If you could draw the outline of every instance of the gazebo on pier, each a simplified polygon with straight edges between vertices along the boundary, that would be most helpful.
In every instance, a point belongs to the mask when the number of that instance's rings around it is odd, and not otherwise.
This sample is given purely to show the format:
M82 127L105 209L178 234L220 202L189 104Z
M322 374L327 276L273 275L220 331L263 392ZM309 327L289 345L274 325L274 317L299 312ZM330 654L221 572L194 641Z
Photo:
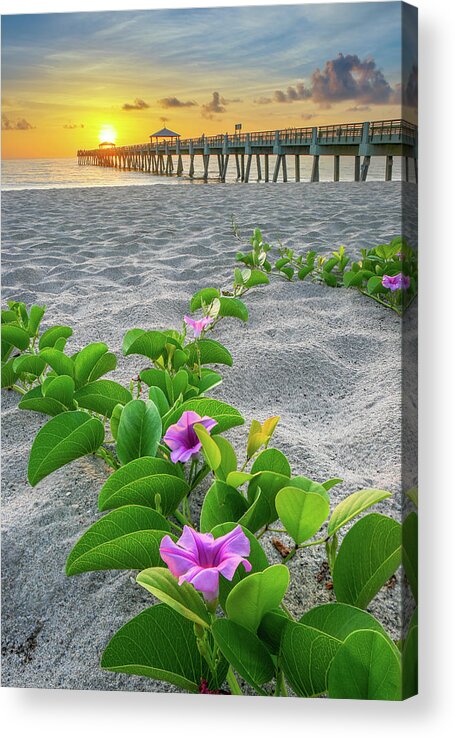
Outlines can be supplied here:
M155 139L155 143L159 143L159 139L165 140L174 139L180 139L180 134L174 132L167 128L162 128L162 129L153 134L150 135L150 140L153 144L153 139Z

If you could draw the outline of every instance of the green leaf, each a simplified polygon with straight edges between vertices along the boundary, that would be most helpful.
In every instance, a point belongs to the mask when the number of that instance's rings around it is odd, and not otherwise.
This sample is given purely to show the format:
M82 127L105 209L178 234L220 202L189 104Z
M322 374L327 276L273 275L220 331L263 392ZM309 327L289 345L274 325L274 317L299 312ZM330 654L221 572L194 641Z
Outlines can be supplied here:
M254 535L248 530L241 526L243 532L250 542L250 554L246 557L252 566L251 573L262 571L268 567L269 563L262 547ZM221 606L225 612L226 608L226 600L230 592L238 583L251 574L245 570L244 565L240 565L237 569L231 581L227 580L221 575L219 581L220 589L219 598ZM211 532L215 538L225 535L239 526L239 524L234 522L226 522L218 525L213 528Z
M202 307L203 302L206 305L210 304L214 299L219 298L220 294L219 290L215 288L203 288L194 294L191 300L190 307L190 311L193 312Z
M211 438L210 434L203 425L196 423L193 428L198 438L202 445L203 454L207 463L212 471L216 471L221 463L221 453L214 439Z
M248 279L246 280L245 285L247 288L251 288L255 286L269 284L270 282L269 278L262 271L256 270L251 270L251 273Z
M330 508L328 501L322 492L326 491L319 485L321 490L308 491L292 486L283 487L277 494L275 503L278 514L287 531L291 536L297 545L313 537L320 528L328 516Z
M358 521L348 532L344 538L335 561L333 572L333 582L337 600L363 608L367 606L382 586L392 575L400 564L401 552L401 528L400 524L388 517L375 513L371 513Z
M74 378L74 363L71 358L67 356L61 351L55 348L45 348L40 353L40 355L45 362L50 365L55 372L59 375L66 375Z
M156 386L151 386L149 392L149 398L156 406L162 418L169 411L170 407L168 400L164 392L160 388Z
M254 533L261 529L264 526L275 520L277 516L276 510L273 499L273 495L271 496L266 492L259 488L258 493L252 505L246 511L238 521L242 525Z
M211 431L212 435L223 432L233 427L244 424L244 420L239 411L224 402L211 398L197 398L186 401L183 404L171 411L163 422L163 432L178 421L184 412L190 410L198 413L200 417L207 416L216 420L218 425Z
M42 389L43 396L48 399L53 399L62 404L65 408L74 409L74 405L73 401L75 385L74 380L69 376L63 375L52 378L50 381L43 384Z
M260 686L271 680L275 672L273 661L266 648L254 633L240 625L227 619L217 619L211 628L216 642L223 655L238 673L245 680L260 694L266 695Z
M159 551L159 546L164 535L170 531L170 526L164 517L150 507L130 505L114 510L93 524L76 543L67 560L66 575L73 575L89 571L116 569L143 569L154 566L164 566Z
M270 513L268 518L263 524L269 524L275 521L278 517L278 513L276 509L275 502L277 494L282 488L290 485L290 479L286 476L269 471L265 471L260 473L256 472L254 478L249 482L247 493L248 499L251 505L257 501L260 493L267 501ZM262 502L261 509L265 510Z
M117 454L122 464L126 464L135 459L146 456L155 456L161 438L162 430L162 424L159 412L153 401L132 400L125 405L121 415L117 435Z
M42 333L39 342L39 347L40 351L46 348L54 348L57 340L62 338L66 340L73 334L73 330L68 326L53 326Z
M132 504L143 505L157 509L157 502L163 515L169 515L177 508L183 498L189 492L189 486L180 474L178 466L164 460L151 457L143 457L132 461L116 471L107 480L99 493L98 506L101 511Z
M141 329L132 329L125 334L123 341L122 351L125 356L137 354L146 356L153 361L157 359L163 352L167 341L167 337L164 333L157 331L145 331Z
M220 481L216 481L211 486L206 494L202 507L200 522L200 530L203 532L211 531L217 524L228 522L236 522L242 515L248 506L244 497L234 488Z
M1 370L1 389L5 388L10 387L14 384L18 376L13 367L15 359L13 358L6 362L2 361Z
M237 468L237 460L235 452L231 444L222 436L217 436L213 438L220 451L221 457L221 462L216 471L216 477L226 482L228 476Z
M403 557L403 564L408 582L416 603L418 599L418 517L415 511L408 514L403 523L402 533Z
M314 265L309 265L304 267L298 271L298 278L303 281L314 269Z
M269 448L261 452L256 459L252 466L251 471L252 474L262 471L270 471L287 477L291 477L291 469L288 461L285 455L280 451L274 448Z
M186 618L206 628L210 627L210 616L200 594L195 589L192 585L185 581L180 586L177 580L168 569L153 567L145 570L139 573L136 579L138 583L160 600Z
M45 306L41 307L42 306L33 305L30 309L27 329L30 336L32 337L36 335L43 316L45 312Z
M393 644L382 634L373 630L359 630L350 634L338 650L332 662L328 678L329 697L337 699L391 700L401 700L401 672L399 655Z
M76 354L74 358L74 373L77 387L80 387L89 381L90 376L93 371L102 357L108 352L108 348L106 344L102 342L89 344Z
M38 433L33 443L28 464L28 477L30 484L34 486L45 477L57 469L72 461L85 455L94 453L100 446L104 439L104 427L98 419L92 418L85 412L70 411L62 413L48 421Z
M76 392L74 398L81 407L88 409L107 417L111 417L113 410L117 404L125 405L132 400L132 396L130 392L115 381L109 380L97 380L81 386Z
M248 310L245 304L239 299L231 297L219 297L220 306L219 315L223 317L234 317L246 322L248 319Z
M208 679L208 666L202 658L198 650L192 624L186 619L166 605L158 604L142 612L127 623L113 636L103 654L100 667L110 671L134 674L164 681L191 692L197 692L203 679Z
M67 411L69 408L53 398L44 397L42 393L43 387L44 386L40 385L28 391L21 399L18 406L22 410L33 411L43 413L51 416L55 416Z
M202 371L202 376L198 383L198 388L201 395L221 384L223 380L221 375L217 372L211 369L203 368Z
M18 326L4 322L1 326L1 340L7 344L14 346L22 351L28 348L30 340L30 337L26 330Z
M111 415L110 420L110 427L112 435L115 441L117 439L118 429L119 424L122 411L124 406L121 404L117 404L114 408Z
M233 363L232 357L228 349L218 342L211 339L200 339L196 342L189 343L185 348L189 355L188 364L191 366L195 365L214 364L223 364L231 367Z
M40 355L24 354L14 359L13 369L16 374L26 373L31 374L36 377L39 377L43 372L46 367L46 362Z
M418 635L417 612L415 610L410 625L404 644L402 654L402 699L404 700L418 694Z
M282 563L268 567L264 571L251 574L237 584L230 593L226 602L226 612L229 618L252 631L256 631L265 613L278 607L286 592L289 582L289 570Z
M317 606L308 611L300 618L299 622L306 625L319 630L337 639L342 643L348 635L356 630L366 629L373 630L386 634L382 625L369 613L359 608L347 604L335 602L337 603L329 603Z
M100 357L93 367L88 377L87 381L91 383L95 381L108 372L114 370L117 365L117 360L116 355L110 352L107 352L100 356Z
M281 647L282 636L287 623L290 622L290 618L280 607L265 614L258 629L258 637L264 642L271 653L277 655L280 653Z
M391 496L391 493L382 490L370 489L363 489L352 494L338 504L333 511L328 526L327 535L332 535L356 516L373 505Z
M332 478L322 483L322 485L327 492L333 487L342 482L343 482L343 479L339 478Z
M367 285L367 290L369 294L374 294L385 290L382 286L382 276L373 276L368 280Z

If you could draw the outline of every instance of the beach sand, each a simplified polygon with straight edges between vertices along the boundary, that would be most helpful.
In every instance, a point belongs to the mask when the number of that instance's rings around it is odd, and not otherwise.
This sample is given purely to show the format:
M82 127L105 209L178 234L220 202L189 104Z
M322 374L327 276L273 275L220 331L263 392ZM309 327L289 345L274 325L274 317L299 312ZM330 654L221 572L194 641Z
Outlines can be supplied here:
M192 293L204 286L228 286L240 245L232 233L232 214L245 241L257 225L269 241L297 248L311 247L325 252L344 244L351 254L386 241L402 232L401 196L413 207L415 185L368 183L159 186L11 192L3 193L3 300L13 298L47 305L46 324L69 324L75 331L67 346L73 352L91 341L105 341L120 358L112 378L125 382L145 364L139 357L120 357L122 335L130 328L158 329L179 325ZM258 288L245 297L251 315L248 324L225 320L215 336L233 352L234 368L223 368L224 382L213 394L240 409L247 424L228 433L242 456L250 419L281 415L273 443L289 457L293 471L320 481L339 475L345 481L330 492L334 503L364 486L394 491L394 497L375 508L401 519L401 330L398 316L352 290L333 289L308 282L290 284L277 278L267 287ZM18 395L2 392L3 522L2 682L4 686L177 692L173 687L146 679L100 671L99 659L109 639L121 625L154 601L134 580L134 572L100 572L67 578L64 573L66 557L74 543L97 517L97 494L108 473L100 459L86 457L56 472L32 489L27 482L27 461L32 442L46 417L17 410ZM286 602L295 615L334 596L317 577L325 556L320 548L302 551L291 561L291 584ZM394 637L400 637L400 586L382 588L371 609ZM264 541L271 563L282 561L270 540ZM416 220L406 224L405 234L413 245L416 241Z

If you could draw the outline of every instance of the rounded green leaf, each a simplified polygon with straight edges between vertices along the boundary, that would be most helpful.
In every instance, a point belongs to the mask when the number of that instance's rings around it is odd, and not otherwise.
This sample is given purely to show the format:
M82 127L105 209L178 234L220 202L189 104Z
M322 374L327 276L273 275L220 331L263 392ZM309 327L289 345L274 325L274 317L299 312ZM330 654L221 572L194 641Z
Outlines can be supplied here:
M21 410L26 410L38 412L52 416L55 416L67 411L68 407L51 397L44 397L42 393L43 391L43 385L39 385L23 395L18 405Z
M240 300L236 298L223 296L219 298L220 306L219 315L223 317L232 317L237 318L243 321L248 321L248 310L245 304Z
M207 463L212 471L215 471L220 466L221 460L221 453L215 441L211 438L210 434L203 425L196 423L193 428L198 438L202 445L203 454Z
M221 481L215 481L211 486L205 496L202 508L200 522L200 530L203 532L211 531L217 524L228 522L235 522L240 518L247 508L248 504L243 496L234 488Z
M91 374L102 357L108 352L108 348L106 344L102 342L98 342L89 344L76 354L74 358L74 371L77 388L88 382Z
M249 288L260 285L269 284L270 282L269 278L262 271L256 270L246 270L251 272L245 282L245 287Z
M15 373L19 374L22 373L28 373L38 377L42 374L46 366L46 361L41 356L37 355L26 354L18 357L14 360L13 366Z
M145 331L141 329L132 329L125 334L123 341L122 349L125 356L136 354L143 355L154 361L163 353L167 340L167 336L163 333L159 331Z
M187 344L185 348L189 355L188 362L189 366L211 364L223 364L231 367L233 363L232 357L228 349L218 342L212 339L208 339L204 338L192 343Z
M58 340L62 338L66 341L73 334L73 330L68 326L53 326L43 332L40 338L39 343L39 347L40 351L46 348L53 348Z
M217 436L213 438L220 451L221 457L221 461L216 471L216 477L226 482L228 477L237 467L237 460L235 452L230 442L222 436Z
M117 360L116 355L110 352L105 352L107 353L102 354L91 370L87 380L90 383L95 381L106 373L115 369L117 365Z
M210 304L214 299L219 298L220 294L219 290L215 288L203 288L194 294L191 300L190 307L190 311L193 312L198 309L201 308L203 303L206 305Z
M158 458L150 457L143 457L130 462L116 471L107 479L100 492L98 502L99 509L103 511L109 509L117 508L124 505L137 504L155 508L159 505L160 511L164 515L169 515L176 509L189 490L187 482L183 479L179 470L179 466Z
M166 605L158 604L142 612L127 623L113 636L103 654L100 667L107 670L139 675L167 682L191 692L197 692L203 679L209 679L209 669L198 650L192 623Z
M170 526L164 517L150 507L130 505L114 510L93 524L76 543L67 560L66 575L73 575L89 571L115 569L142 569L154 566L165 566L160 556L159 549L162 537L170 532Z
M80 407L86 408L106 417L111 417L113 411L117 404L125 405L132 400L132 396L130 392L118 383L114 381L105 379L103 380L97 380L84 385L77 390L74 397Z
M231 591L226 601L226 612L229 618L252 631L256 631L265 613L278 607L283 599L289 584L289 570L282 563L269 567L261 572L251 574L239 582Z
M370 489L363 489L352 494L338 504L333 511L328 526L327 534L331 536L338 530L356 516L373 505L386 498L391 497L391 493L382 490Z
M401 670L399 654L392 642L380 632L369 630L358 630L349 635L337 651L330 668L328 679L329 697L337 699L388 700L401 700Z
M242 425L244 420L239 411L224 402L211 398L196 398L186 401L181 405L170 412L163 421L163 433L172 425L178 422L183 412L190 410L198 413L201 417L207 416L216 420L218 425L211 431L212 435L223 432L235 426Z
M46 363L50 365L55 372L59 375L67 375L74 378L74 363L72 359L56 348L45 348L40 352L40 356L44 359Z
M288 486L281 489L277 494L275 503L278 514L287 531L298 545L314 536L326 519L329 513L329 503L319 491L308 491L295 487Z
M301 623L287 622L284 628L281 647L282 665L287 680L298 695L304 697L312 697L324 693L327 689L327 670L335 655L340 645L340 641L329 634Z
M153 567L140 572L136 579L138 583L160 600L186 618L206 628L210 626L210 616L201 596L192 585L184 580L180 586L177 580L168 569Z
M400 564L401 554L401 525L387 516L371 513L358 521L348 532L344 538L335 561L333 572L333 582L337 600L363 608L367 606L382 586L392 575Z
M416 603L418 599L418 517L415 511L412 511L405 519L403 523L402 535L403 555L403 564L406 576Z
M73 401L75 385L74 381L70 376L62 375L53 378L50 382L45 384L42 389L44 397L48 399L52 399L56 400L68 409L73 409L74 407Z
M2 360L1 369L1 388L5 388L10 387L14 384L18 376L13 367L15 359L13 358L8 361L4 362Z
M160 388L156 386L151 386L149 392L149 399L155 404L158 409L161 416L162 417L169 411L170 407L168 400L164 392Z
M16 347L22 351L28 348L30 340L30 337L27 331L20 327L12 324L3 323L1 327L1 341Z
M162 430L162 421L156 405L150 400L132 400L125 405L120 418L117 435L117 455L123 465L135 459L142 457L155 455L161 438Z
M225 619L217 619L212 627L212 632L216 642L223 655L238 673L245 680L260 694L266 694L260 687L273 678L275 671L272 659L266 647L254 633L235 622Z
M62 413L48 421L38 433L32 446L28 467L28 480L33 487L42 479L57 469L78 458L95 452L100 446L104 439L104 427L98 419L90 417L87 413L80 411L70 411Z
M45 306L41 307L42 306L33 305L30 309L29 314L29 318L27 328L28 333L32 337L36 335L43 316L46 310Z
M273 448L269 448L262 451L258 456L254 462L251 469L251 473L254 474L261 471L269 471L287 477L291 477L291 469L288 461L285 455L277 449Z

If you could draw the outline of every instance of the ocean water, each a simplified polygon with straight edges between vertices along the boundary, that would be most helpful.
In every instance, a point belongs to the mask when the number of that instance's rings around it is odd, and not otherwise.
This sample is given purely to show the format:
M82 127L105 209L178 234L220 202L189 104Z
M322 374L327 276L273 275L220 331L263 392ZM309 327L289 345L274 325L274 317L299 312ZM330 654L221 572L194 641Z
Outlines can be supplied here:
M94 166L79 166L76 158L46 159L14 159L2 161L1 178L1 189L6 190L69 188L167 184L172 185L205 184L202 178L202 157L195 157L195 179L191 181L186 173L182 177L172 176L158 176L142 172L126 171ZM385 157L373 157L368 174L368 181L384 181L385 167ZM354 157L340 157L340 181L354 181ZM333 181L333 156L320 156L320 181ZM303 155L300 160L301 178L302 183L310 181L312 157ZM399 181L404 173L404 162L398 157L394 157L393 180ZM212 156L208 184L218 183L218 172L216 158ZM227 182L236 182L235 160L231 156L226 179ZM294 158L289 155L287 163L288 181L294 181ZM253 159L249 183L255 183L257 178L255 156ZM413 162L409 161L410 180L415 181ZM188 172L189 166L188 157L183 156L184 172ZM270 156L270 176L272 176L274 164L274 157Z

